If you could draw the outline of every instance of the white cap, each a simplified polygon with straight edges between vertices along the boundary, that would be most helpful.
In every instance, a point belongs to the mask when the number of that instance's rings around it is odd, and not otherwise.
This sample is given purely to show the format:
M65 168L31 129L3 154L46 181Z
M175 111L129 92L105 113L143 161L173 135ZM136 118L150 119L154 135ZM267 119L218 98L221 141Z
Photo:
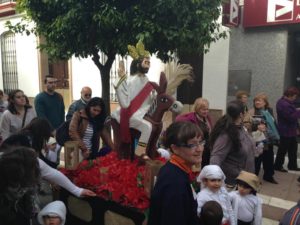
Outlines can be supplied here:
M55 201L48 204L39 212L38 217L38 221L40 224L44 224L43 220L43 216L49 216L54 215L60 217L61 221L61 225L63 225L65 224L66 214L66 209L65 204L61 201Z
M47 143L47 145L51 145L57 143L56 139L54 137L50 137Z
M201 187L204 188L203 179L221 179L224 186L225 183L224 182L226 178L226 177L221 168L217 165L205 165L207 166L203 167L200 173L197 178L197 181L201 183Z

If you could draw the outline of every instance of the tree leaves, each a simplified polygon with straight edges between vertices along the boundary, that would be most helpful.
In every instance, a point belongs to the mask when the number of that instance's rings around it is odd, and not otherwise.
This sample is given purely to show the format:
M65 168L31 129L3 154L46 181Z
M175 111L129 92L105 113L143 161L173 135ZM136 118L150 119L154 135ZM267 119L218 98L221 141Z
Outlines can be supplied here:
M175 52L179 49L185 49L185 51L200 52L210 43L226 36L225 32L218 32L220 25L216 22L220 15L220 8L221 0L126 0L66 0L62 1L56 0L20 0L18 3L18 10L25 13L35 22L36 26L35 32L44 36L47 42L43 47L53 57L63 58L70 57L74 54L81 57L87 57L93 54L95 48L101 50L105 53L114 52L124 55L127 53L126 45L131 43L135 43L138 39L143 38L147 48L152 53L156 53L162 60L168 60L171 53ZM15 32L25 32L29 34L32 30L24 28L27 27L23 24L16 24L15 29L11 23L8 27Z

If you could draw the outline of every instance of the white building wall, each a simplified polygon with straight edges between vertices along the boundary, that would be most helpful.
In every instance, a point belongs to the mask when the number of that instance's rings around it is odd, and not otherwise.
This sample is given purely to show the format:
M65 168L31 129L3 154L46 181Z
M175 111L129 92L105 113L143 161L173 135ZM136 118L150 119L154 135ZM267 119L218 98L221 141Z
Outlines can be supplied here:
M229 49L230 36L226 39L222 39L215 43L211 43L210 49L208 53L204 55L203 72L203 97L207 99L210 103L210 109L221 109L225 112L226 107L228 76Z
M76 100L80 98L80 92L83 86L88 86L92 89L93 93L93 97L101 97L102 90L101 85L101 81L100 72L94 63L91 58L84 58L86 59L80 58L72 57L72 63L71 61L72 70L71 68L72 74L72 92L73 100Z
M34 97L39 91L39 86L38 63L38 51L36 47L37 45L37 38L33 35L28 36L26 35L15 34L16 46L17 67L18 75L18 81L19 89L23 90L25 94L29 97ZM10 20L14 24L20 21L19 16L13 16L9 17L6 17L0 21L0 35L1 35L9 30L5 26L5 21ZM2 66L0 61L0 87L2 90L3 86Z
M16 35L17 62L18 75L18 79L19 89L23 90L25 94L29 97L35 97L39 91L39 83L38 60L38 51L36 47L37 46L36 37L32 35L30 36L22 35Z

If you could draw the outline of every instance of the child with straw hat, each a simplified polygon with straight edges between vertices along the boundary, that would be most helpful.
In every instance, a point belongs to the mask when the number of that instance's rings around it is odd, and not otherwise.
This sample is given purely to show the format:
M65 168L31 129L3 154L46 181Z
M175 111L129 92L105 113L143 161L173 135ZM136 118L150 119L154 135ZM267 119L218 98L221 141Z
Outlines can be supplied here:
M261 225L262 221L262 201L256 194L259 188L260 184L259 178L255 174L244 171L241 171L238 177L236 178L237 182L237 191L230 192L229 194L235 216L237 219L237 225Z

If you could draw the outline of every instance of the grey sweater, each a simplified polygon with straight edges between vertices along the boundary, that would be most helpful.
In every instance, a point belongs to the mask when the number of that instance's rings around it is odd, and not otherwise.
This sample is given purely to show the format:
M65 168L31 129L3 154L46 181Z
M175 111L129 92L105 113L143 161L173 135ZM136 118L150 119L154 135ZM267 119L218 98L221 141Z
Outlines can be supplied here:
M226 184L232 185L236 184L236 178L239 174L242 169L249 172L254 173L255 169L254 159L255 159L254 153L255 147L255 143L251 136L242 127L239 132L241 143L241 147L239 151L232 150L232 143L228 135L224 133L219 136L215 142L211 153L210 164L219 165L223 171L226 176L226 181L225 179Z

